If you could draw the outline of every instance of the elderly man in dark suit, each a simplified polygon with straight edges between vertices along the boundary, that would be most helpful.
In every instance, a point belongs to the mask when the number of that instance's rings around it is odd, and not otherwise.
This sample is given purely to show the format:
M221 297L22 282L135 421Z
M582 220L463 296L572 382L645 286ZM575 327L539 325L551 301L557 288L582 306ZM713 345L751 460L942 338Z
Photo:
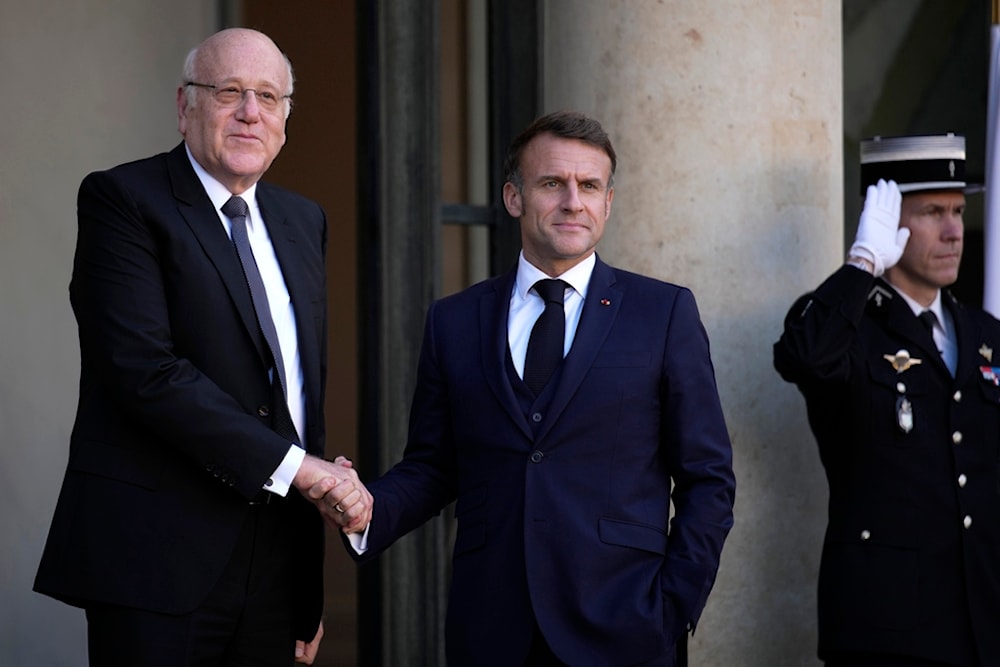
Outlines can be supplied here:
M447 624L448 664L507 667L514 665L673 665L675 646L697 622L715 578L724 540L732 525L735 482L731 466L731 447L716 387L708 340L690 290L610 267L594 254L610 213L616 157L608 137L596 121L576 113L561 112L541 117L516 139L509 152L503 196L507 210L520 221L523 252L514 270L434 303L428 314L404 459L370 486L376 502L366 541L353 540L366 561L455 500L458 525Z
M774 365L785 380L796 383L803 394L829 484L829 516L819 576L819 656L831 667L985 667L1000 665L1000 479L1000 368L992 366L994 351L1000 349L1000 323L981 309L958 303L945 288L956 280L963 248L965 142L960 135L876 138L862 143L862 191L867 193L856 236L844 266L792 306L774 351Z
M79 188L79 231L70 294L79 329L81 356L80 398L65 477L34 589L86 609L91 666L280 665L312 661L321 635L323 536L321 513L298 492L329 476L335 509L322 508L338 523L367 522L370 499L351 467L325 461L323 407L326 357L325 248L328 224L317 203L259 180L283 146L293 84L290 62L267 36L252 30L232 29L212 35L189 55L177 97L179 128L185 141L170 152L89 175Z

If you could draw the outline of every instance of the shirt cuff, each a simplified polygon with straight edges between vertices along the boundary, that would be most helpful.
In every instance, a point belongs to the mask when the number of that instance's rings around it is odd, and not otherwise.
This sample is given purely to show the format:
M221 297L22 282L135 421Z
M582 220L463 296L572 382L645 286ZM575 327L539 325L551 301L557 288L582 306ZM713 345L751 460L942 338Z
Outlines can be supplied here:
M370 522L362 534L353 533L346 536L351 546L358 555L365 553L369 547L367 545L370 526Z
M265 485L264 490L274 493L280 496L285 497L305 457L306 453L304 449L292 443L284 458Z

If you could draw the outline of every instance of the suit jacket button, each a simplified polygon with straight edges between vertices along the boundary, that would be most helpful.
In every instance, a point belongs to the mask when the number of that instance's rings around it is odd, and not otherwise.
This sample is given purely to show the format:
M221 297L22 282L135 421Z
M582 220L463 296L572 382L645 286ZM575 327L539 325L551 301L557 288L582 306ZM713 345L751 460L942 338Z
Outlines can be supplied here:
M534 463L540 463L544 457L544 454L540 451L536 450L531 453L530 457L530 461Z
M259 417L265 418L269 416L269 407L266 405L262 405L257 408L257 413Z
M532 413L531 418L532 422L539 423L542 419L542 414L538 412Z

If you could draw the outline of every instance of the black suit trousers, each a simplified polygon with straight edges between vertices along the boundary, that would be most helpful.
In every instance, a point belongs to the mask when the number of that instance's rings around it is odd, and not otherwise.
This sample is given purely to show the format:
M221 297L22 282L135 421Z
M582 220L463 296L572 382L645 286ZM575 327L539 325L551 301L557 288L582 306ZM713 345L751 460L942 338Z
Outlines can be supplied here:
M90 667L275 667L294 664L294 637L292 621L292 593L289 573L295 566L289 557L294 539L285 516L287 500L275 495L265 504L252 505L242 529L237 547L220 580L208 597L191 614L171 615L112 605L89 606L87 610Z

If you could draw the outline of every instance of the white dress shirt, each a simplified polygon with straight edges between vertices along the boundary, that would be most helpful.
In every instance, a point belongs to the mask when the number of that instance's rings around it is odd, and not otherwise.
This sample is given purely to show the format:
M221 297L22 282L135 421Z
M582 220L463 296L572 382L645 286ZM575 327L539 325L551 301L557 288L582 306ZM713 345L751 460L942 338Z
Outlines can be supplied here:
M551 278L526 260L522 251L519 257L515 283L510 299L510 308L507 326L508 330L508 339L512 360L517 374L523 378L524 366L528 342L534 324L545 308L544 300L532 289L537 280ZM561 275L552 277L567 282L572 289L566 289L564 296L564 306L566 322L563 354L564 358L571 349L592 273L596 260L596 255L591 255Z
M247 223L248 236L267 296L271 315L278 337L283 364L288 407L296 431L304 438L306 423L304 380L299 350L294 308L265 223L256 199L256 183L243 193L238 193L246 202L249 208ZM282 496L286 495L305 455L305 443L292 443L282 462L272 475L265 489ZM220 210L232 195L227 188L203 169L185 146L190 162L210 199L227 234L231 236L231 221Z

